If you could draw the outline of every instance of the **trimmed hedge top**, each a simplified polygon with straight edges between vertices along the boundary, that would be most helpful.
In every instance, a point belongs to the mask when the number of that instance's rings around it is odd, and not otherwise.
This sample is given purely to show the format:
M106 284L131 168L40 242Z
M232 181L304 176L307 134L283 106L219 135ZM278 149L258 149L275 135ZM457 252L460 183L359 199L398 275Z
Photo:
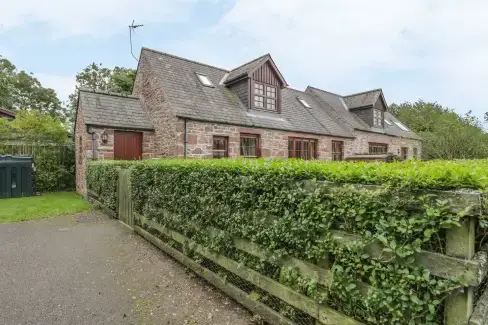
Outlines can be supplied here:
M342 183L352 183L386 185L402 188L415 189L437 189L441 190L462 189L484 190L488 189L488 160L464 160L444 161L438 160L425 162L413 160L402 162L385 163L381 162L344 162L308 161L292 159L288 160L242 159L221 159L217 160L205 159L159 159L133 162L107 161L90 162L93 164L108 164L127 167L132 164L161 164L169 166L173 165L178 167L219 169L223 168L227 171L242 174L276 172L299 180L306 179L314 179Z

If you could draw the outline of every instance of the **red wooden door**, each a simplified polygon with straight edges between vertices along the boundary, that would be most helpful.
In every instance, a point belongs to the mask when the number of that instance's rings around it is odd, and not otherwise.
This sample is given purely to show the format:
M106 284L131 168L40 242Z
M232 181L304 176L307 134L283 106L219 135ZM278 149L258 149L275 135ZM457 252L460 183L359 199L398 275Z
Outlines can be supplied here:
M142 132L137 132L115 131L114 136L114 159L119 160L140 160L142 157Z

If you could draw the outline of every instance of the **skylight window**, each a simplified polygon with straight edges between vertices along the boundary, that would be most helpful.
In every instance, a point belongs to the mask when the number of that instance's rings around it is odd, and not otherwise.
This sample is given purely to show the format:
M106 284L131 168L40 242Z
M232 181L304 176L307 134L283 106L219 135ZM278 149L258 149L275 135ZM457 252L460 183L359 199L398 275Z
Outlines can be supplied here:
M384 121L386 124L391 126L392 124L389 120L385 119L384 120Z
M399 122L394 122L398 127L404 131L409 131L409 129L401 123Z
M311 108L312 108L304 99L300 98L298 98L299 102L305 107L310 109Z
M203 85L209 87L214 87L213 83L210 80L207 76L200 74L196 73L198 74L196 74L199 80L202 84Z

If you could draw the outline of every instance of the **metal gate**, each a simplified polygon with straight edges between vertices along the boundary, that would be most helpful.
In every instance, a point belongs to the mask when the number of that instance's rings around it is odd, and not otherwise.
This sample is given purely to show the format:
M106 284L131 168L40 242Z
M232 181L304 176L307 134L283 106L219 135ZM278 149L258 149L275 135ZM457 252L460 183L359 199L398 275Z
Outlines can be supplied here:
M10 198L28 196L32 196L34 193L33 178L33 161L31 157L0 156L0 198Z
M130 169L121 169L119 171L117 187L118 205L118 215L120 220L132 228L133 224L132 201L130 197L131 194L130 189Z

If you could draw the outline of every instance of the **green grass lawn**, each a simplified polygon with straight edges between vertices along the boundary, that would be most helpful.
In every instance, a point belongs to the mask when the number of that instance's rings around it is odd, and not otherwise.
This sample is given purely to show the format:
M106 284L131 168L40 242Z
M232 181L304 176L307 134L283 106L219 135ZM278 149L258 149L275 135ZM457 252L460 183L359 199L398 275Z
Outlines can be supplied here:
M82 198L77 194L73 192L60 192L58 193L52 193L39 196L20 198L4 199L0 199L0 223L17 222L21 221L32 220L63 215L67 215L79 212L91 210L91 204Z

